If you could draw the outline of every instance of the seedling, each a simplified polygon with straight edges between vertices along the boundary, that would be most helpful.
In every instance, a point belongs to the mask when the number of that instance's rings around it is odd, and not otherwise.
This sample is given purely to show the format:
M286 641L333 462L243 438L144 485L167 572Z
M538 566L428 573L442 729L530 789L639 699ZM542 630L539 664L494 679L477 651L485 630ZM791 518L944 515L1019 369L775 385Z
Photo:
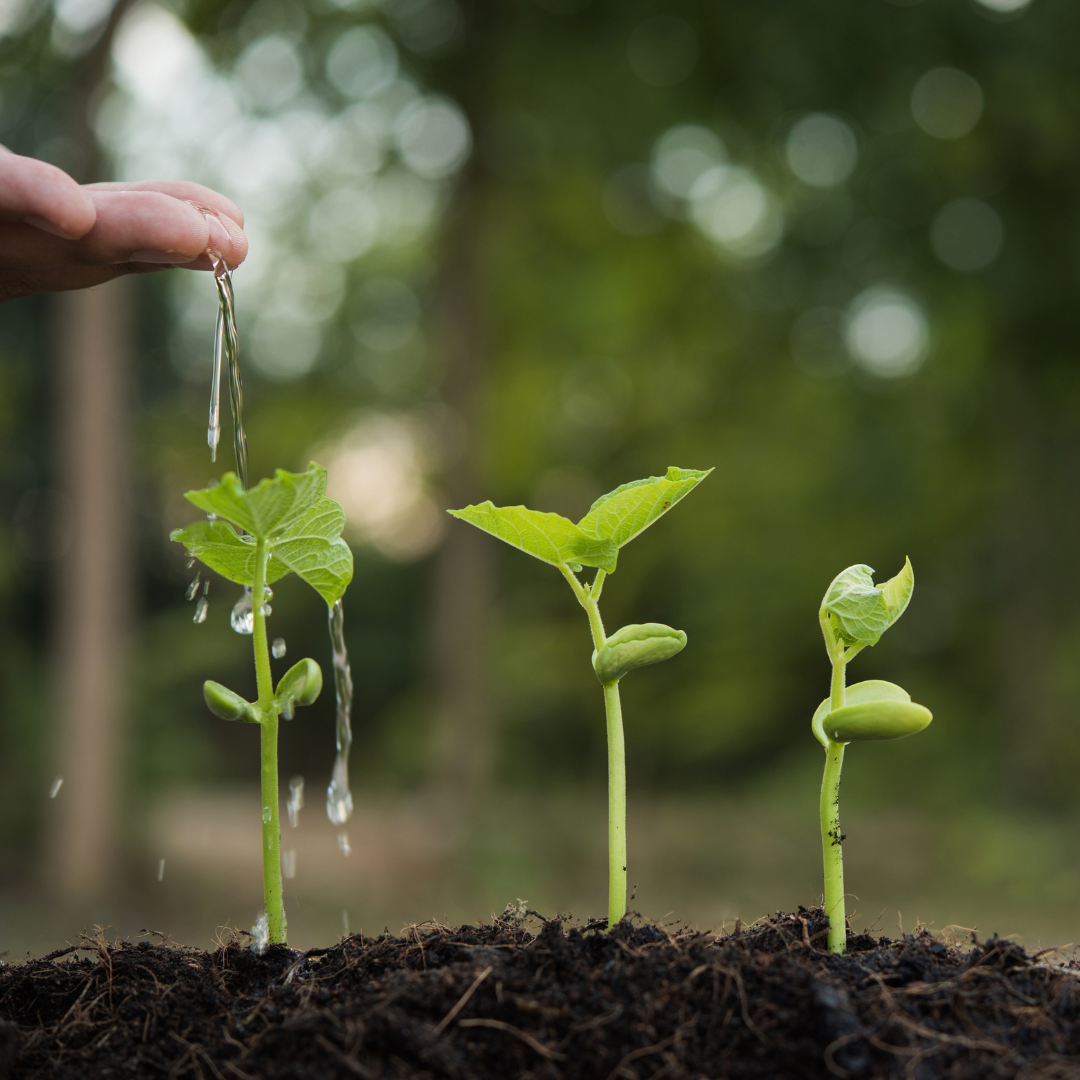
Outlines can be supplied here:
M296 707L312 704L321 692L322 674L319 665L309 657L296 663L273 685L266 629L266 587L293 571L315 589L332 610L352 578L353 562L350 549L340 535L346 519L340 505L325 496L326 471L313 462L305 473L290 473L280 470L248 491L231 471L217 485L186 493L186 498L211 518L174 531L170 538L183 544L194 557L230 581L252 588L254 652L258 697L253 703L214 681L204 682L204 697L210 710L222 719L260 724L264 902L270 943L286 943L286 924L282 893L277 748L278 718L292 719Z
M832 668L831 694L818 707L812 719L812 731L827 753L820 799L820 815L824 869L824 905L829 918L828 949L842 955L846 948L846 921L841 831L839 817L839 789L845 747L849 742L897 739L923 730L933 719L928 709L912 702L909 694L896 684L879 680L869 680L845 687L846 665L865 647L875 645L885 631L899 619L909 603L914 587L913 569L908 559L900 573L880 586L872 582L873 569L862 564L849 567L834 579L822 600L819 619Z
M599 498L577 525L559 514L538 512L522 506L496 507L489 501L449 513L560 570L588 615L593 642L592 666L603 688L607 722L608 768L609 887L608 928L614 927L626 915L626 785L624 735L618 683L631 670L668 659L685 648L686 634L659 623L627 625L609 637L605 633L598 605L605 578L615 571L619 550L672 507L711 472L670 468L665 477L652 477L628 483ZM577 576L586 567L597 568L591 586L582 582Z

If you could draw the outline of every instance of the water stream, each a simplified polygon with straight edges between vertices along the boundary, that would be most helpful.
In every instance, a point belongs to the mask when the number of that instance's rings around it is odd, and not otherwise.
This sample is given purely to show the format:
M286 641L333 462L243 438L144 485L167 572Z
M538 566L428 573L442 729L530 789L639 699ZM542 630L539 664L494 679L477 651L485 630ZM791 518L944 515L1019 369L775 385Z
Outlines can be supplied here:
M220 392L223 362L228 368L230 403L233 426L233 446L237 473L245 489L249 486L247 441L243 421L243 400L239 361L239 343L236 325L232 274L221 257L211 252L219 303L215 332L207 441L214 461L220 438ZM349 786L348 763L352 740L351 717L353 686L343 627L344 617L343 605L340 598L329 611L329 633L332 649L336 703L335 741L336 754L326 800L327 816L334 825L343 826L352 814L353 802ZM250 587L233 608L230 621L236 632L250 634L253 621ZM195 620L200 623L206 616L206 581ZM346 855L351 851L346 831L339 830L339 846ZM279 638L274 644L274 656L280 659L285 654L285 642ZM298 805L303 805L301 781ZM271 613L267 602L263 614Z

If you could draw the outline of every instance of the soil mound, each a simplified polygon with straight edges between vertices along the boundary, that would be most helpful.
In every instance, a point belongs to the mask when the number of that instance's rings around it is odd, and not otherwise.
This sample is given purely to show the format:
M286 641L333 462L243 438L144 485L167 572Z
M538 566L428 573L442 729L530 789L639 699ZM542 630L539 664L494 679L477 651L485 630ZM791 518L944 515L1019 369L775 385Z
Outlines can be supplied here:
M996 939L963 951L925 933L896 940L849 934L849 954L838 958L823 950L827 924L820 910L799 910L723 937L625 922L608 935L599 925L577 926L508 914L489 925L449 928L430 923L373 939L353 934L331 948L300 953L276 946L259 958L237 940L213 953L145 942L108 944L103 935L49 956L0 971L0 1076L58 1078L179 1077L312 1080L436 1080L646 1080L868 1078L1080 1078L1080 981L1070 968L1047 966L1013 943Z

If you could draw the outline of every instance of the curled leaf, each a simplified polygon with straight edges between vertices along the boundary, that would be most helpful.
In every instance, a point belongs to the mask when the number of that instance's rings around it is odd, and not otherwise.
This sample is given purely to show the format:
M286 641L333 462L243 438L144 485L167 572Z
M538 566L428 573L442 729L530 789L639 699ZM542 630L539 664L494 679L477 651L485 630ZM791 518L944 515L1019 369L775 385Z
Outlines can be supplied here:
M601 684L616 681L635 668L663 661L675 655L684 648L687 640L685 632L657 623L627 625L608 637L604 645L593 654L593 668Z
M822 601L822 610L831 617L833 628L839 639L846 645L875 645L885 631L902 615L908 604L913 591L914 579L910 560L906 559L902 571L881 586L874 585L872 568L861 563L844 569L831 583Z

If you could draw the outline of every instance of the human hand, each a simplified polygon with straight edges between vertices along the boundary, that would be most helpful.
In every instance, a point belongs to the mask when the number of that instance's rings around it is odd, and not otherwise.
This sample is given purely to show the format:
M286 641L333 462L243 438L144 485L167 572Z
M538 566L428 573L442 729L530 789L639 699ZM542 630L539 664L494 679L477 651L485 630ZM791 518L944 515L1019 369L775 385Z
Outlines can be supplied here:
M41 161L11 153L0 146L0 302L39 292L86 288L128 273L148 272L178 266L200 270L213 269L208 251L217 251L231 270L248 254L242 213L229 199L196 183L164 181L79 185L62 170Z

